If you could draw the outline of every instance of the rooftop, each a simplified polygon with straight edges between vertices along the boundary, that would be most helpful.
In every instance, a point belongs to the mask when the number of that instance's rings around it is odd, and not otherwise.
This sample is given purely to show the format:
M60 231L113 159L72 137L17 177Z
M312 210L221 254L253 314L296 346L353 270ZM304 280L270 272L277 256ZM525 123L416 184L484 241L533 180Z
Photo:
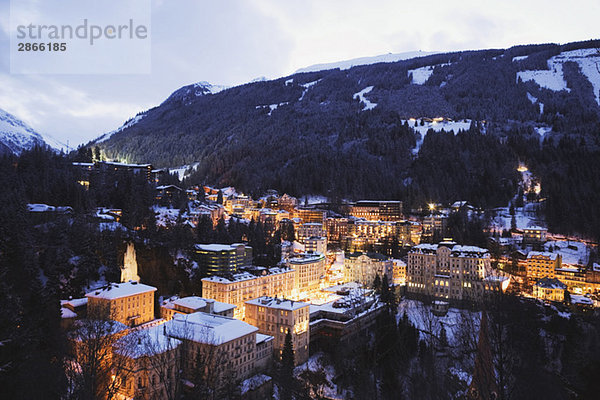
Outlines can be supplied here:
M88 293L84 296L88 298L100 298L112 300L113 299L131 296L143 293L156 291L158 288L132 281L122 283L110 283L104 287Z
M549 289L558 289L562 290L566 289L566 285L562 283L562 282L555 278L550 278L546 277L541 279L536 283L534 285L542 288Z
M527 258L529 259L535 257L543 257L548 258L555 261L558 255L556 253L546 252L532 251L528 253Z
M310 303L306 303L292 300L276 298L265 296L255 299L244 302L247 304L249 304L263 307L274 308L291 311L299 309L304 307L308 307Z
M257 332L258 328L236 319L212 314L208 314L200 312L189 314L176 314L171 321L167 322L167 332L174 337L189 339L196 342L215 345L219 345L239 338L243 336Z
M157 355L176 348L181 344L181 340L167 336L166 326L163 324L159 324L146 329L142 329L134 331L123 337L116 342L115 351L124 356L135 359L146 356Z
M196 244L195 247L197 250L212 251L229 251L236 250L234 249L236 248L231 245L227 244Z
M255 279L265 276L287 273L294 270L287 268L274 267L269 269L270 270L262 275L255 275L248 272L242 272L234 274L229 278L225 277L218 276L214 276L203 278L202 277L202 281L210 282L225 283L231 283L244 281L248 280Z

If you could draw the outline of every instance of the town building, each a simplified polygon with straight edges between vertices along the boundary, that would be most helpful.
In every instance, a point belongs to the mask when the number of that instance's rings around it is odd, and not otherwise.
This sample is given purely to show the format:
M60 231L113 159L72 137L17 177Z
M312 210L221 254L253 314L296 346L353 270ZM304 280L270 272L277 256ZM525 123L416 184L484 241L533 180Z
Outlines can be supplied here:
M423 219L422 226L422 237L428 238L432 238L435 236L443 236L446 230L448 217L444 215L437 215L431 214Z
M528 279L535 281L546 277L551 278L555 278L556 274L556 269L560 268L562 264L561 255L556 253L532 251L527 254L526 270Z
M257 326L260 332L274 337L273 350L275 355L279 360L281 357L287 332L291 333L294 355L295 365L302 364L308 360L309 352L309 343L310 337L309 324L310 314L309 303L305 303L281 298L264 296L253 300L246 301L246 321L252 325Z
M535 226L531 227L523 228L523 244L538 244L546 242L547 238L547 229L542 227Z
M399 221L403 219L402 208L402 201L382 201L360 200L350 207L350 215L359 218L363 218L372 221Z
M393 261L386 256L378 253L346 253L344 260L344 280L347 282L357 282L367 287L372 287L377 275L381 279L386 275L390 285L393 281Z
M294 293L292 297L300 300L309 298L314 293L319 291L321 280L324 276L325 272L325 255L320 253L312 253L306 252L293 257L290 257L287 262L288 268L295 270L294 289Z
M348 236L348 218L336 217L330 217L326 219L326 226L327 238L329 242L340 243L342 239Z
M243 244L233 244L229 245L223 244L197 244L195 247L195 254L200 270L204 272L209 276L220 276L233 274L237 272L240 268L252 265L252 248Z
M325 223L326 211L307 207L299 207L294 210L294 218L300 218L303 224L310 223L318 223L322 225ZM312 236L318 236L316 235L309 235Z
M203 380L210 389L217 391L234 382L246 379L254 375L257 371L257 336L258 328L237 319L211 314L198 312L184 315L180 314L174 315L173 319L165 323L165 328L169 336L179 339L186 344L183 356L185 361L183 366L184 378L191 381L199 374L203 374Z
M544 300L562 302L564 299L564 292L567 287L564 283L560 282L558 279L546 277L542 278L533 285L533 293L534 297Z
M393 267L393 285L404 285L406 281L406 275L407 263L399 259L392 259Z
M473 246L458 245L451 241L444 241L437 244L421 244L414 247L408 254L407 271L406 275L407 283L407 292L412 295L459 301L468 300L476 301L481 299L484 293L484 278L491 273L490 256L488 250Z
M298 227L296 234L298 241L302 242L306 239L312 237L320 237L327 236L323 228L323 223L318 223L312 222L310 223L304 223Z
M196 312L201 312L229 317L233 317L236 305L219 302L213 299L204 298L196 296L191 296L180 298L175 296L162 301L160 308L161 318L168 320L172 319L173 315L178 314L190 314Z
M90 292L85 295L88 299L87 313L89 317L106 318L117 321L128 326L136 326L150 321L154 319L154 293L157 289L153 287L133 281L122 283L110 283L105 287Z
M120 338L114 345L113 355L118 361L114 363L120 367L115 377L118 388L117 394L120 398L145 400L173 398L179 377L179 367L178 363L181 341L175 338L169 337L164 326L158 325L152 327L132 332Z
M223 277L215 276L202 279L202 293L204 298L214 299L219 302L235 305L234 317L240 319L244 319L245 311L245 301L263 296L269 296L292 297L294 294L296 275L294 270L287 268L271 268L268 270L263 270L261 274L255 275L249 272L241 272L228 277Z
M311 252L325 254L327 253L327 238L323 236L319 237L317 236L313 236L304 239L303 243L305 247L305 252Z

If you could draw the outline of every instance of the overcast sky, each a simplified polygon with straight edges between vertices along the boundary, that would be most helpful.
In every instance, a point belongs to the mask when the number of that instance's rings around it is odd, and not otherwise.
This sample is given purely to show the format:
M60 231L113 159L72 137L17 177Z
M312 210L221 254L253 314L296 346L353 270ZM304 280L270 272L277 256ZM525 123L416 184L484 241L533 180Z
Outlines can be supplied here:
M505 0L500 1L468 0L451 1L351 0L150 0L152 20L151 32L152 50L151 74L138 75L19 75L10 73L9 40L9 0L0 0L0 107L20 118L40 132L75 146L116 128L138 112L159 104L171 93L181 86L200 81L208 81L214 84L235 85L260 77L275 78L290 74L299 68L314 64L389 53L398 53L417 50L432 51L448 51L489 48L504 48L519 44L556 42L561 43L598 38L598 17L600 13L600 0Z

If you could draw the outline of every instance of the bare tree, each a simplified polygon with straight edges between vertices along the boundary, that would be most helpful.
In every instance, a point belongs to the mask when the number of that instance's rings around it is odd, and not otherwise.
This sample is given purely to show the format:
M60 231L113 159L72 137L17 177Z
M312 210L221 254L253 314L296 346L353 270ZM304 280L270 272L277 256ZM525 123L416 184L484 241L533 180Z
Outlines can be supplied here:
M125 325L110 318L110 312L107 308L102 310L96 310L90 319L78 320L73 326L73 330L68 333L70 348L69 354L65 360L65 370L68 382L68 389L67 398L97 400L95 399L108 400L114 398L119 388L120 382L126 380L130 372L121 357L113 357L114 345L129 331Z

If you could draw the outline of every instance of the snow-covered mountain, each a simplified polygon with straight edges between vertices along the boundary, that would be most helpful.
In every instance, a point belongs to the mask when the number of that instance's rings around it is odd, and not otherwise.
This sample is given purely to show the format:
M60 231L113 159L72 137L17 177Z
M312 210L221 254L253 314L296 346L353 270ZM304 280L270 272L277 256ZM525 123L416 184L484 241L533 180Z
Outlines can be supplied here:
M193 101L194 98L211 94L215 94L219 92L228 88L228 86L220 85L214 85L210 83L205 81L200 82L185 86L179 89L174 92L166 99L164 103L178 101L185 105L186 105Z
M0 154L12 153L18 155L25 150L30 149L37 145L43 146L47 144L42 136L32 128L25 123L6 111L0 109Z
M298 69L295 73L312 72L338 68L342 70L348 69L355 66L382 63L396 62L402 60L425 56L438 53L436 52L415 51L411 52L397 53L395 54L391 53L375 56L358 58L336 62L311 65L307 67Z

